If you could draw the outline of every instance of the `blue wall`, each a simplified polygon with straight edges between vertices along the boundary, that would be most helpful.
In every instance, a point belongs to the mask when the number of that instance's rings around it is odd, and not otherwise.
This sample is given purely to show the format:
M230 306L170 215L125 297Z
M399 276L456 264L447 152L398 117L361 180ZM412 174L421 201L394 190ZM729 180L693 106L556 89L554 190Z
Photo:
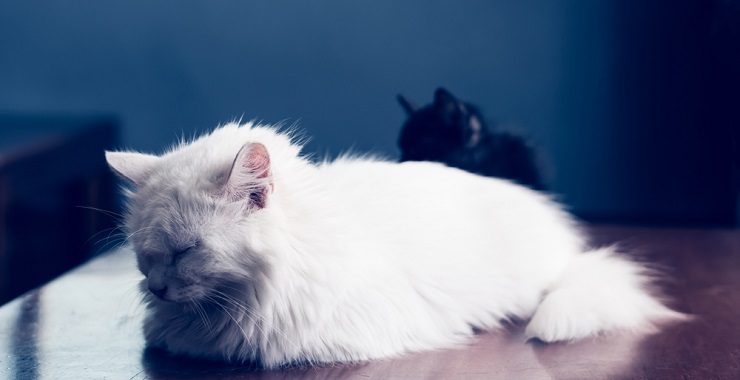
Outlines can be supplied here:
M624 131L614 127L617 99L619 51L614 1L509 1L469 0L453 2L399 1L350 2L339 0L315 1L172 1L29 0L0 2L0 112L107 112L120 115L123 124L122 147L157 152L178 138L239 118L299 124L314 140L307 146L310 152L333 155L348 149L376 152L397 157L396 138L404 116L393 97L400 92L422 104L431 100L433 90L442 84L461 98L477 104L489 118L529 135L544 150L551 186L575 210L584 214L604 214L631 207L620 186L626 180L618 175L603 175L620 167Z

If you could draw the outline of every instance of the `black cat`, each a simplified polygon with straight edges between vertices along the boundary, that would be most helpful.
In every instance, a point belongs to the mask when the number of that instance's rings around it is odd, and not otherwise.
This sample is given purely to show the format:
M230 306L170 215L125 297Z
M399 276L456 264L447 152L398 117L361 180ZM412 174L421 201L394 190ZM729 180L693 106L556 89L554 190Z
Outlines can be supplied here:
M435 161L478 174L509 179L536 190L541 190L545 188L536 164L533 148L521 137L488 128L477 108L468 103L459 101L443 87L435 91L434 102L419 109L401 95L397 99L408 115L400 135L399 142L401 153L401 161Z

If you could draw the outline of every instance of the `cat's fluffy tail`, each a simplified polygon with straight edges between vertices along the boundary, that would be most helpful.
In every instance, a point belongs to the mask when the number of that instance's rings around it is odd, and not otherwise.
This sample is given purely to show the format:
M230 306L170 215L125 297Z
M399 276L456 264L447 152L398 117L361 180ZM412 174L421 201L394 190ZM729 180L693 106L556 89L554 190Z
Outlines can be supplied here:
M528 338L536 338L546 342L574 340L616 330L651 331L655 329L655 323L665 321L685 318L685 316L668 308L649 292L651 276L648 270L639 264L619 256L613 248L605 248L580 255L574 259L561 278L546 294L527 327L525 333Z

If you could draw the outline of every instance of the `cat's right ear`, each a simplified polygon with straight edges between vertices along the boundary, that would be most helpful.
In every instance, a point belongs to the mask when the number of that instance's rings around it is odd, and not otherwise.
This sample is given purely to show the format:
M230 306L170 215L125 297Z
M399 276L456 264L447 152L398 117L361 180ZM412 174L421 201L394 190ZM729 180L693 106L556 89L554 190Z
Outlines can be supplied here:
M435 91L434 104L434 108L443 113L447 114L455 112L459 112L461 107L461 103L448 91L444 88L440 87Z
M418 108L418 107L411 102L402 95L400 93L398 96L397 94L397 99L400 104L407 114L408 115L410 115L414 113Z
M265 207L267 203L267 197L272 192L273 187L270 157L266 147L262 143L252 142L244 145L237 154L228 175L223 193L232 201L239 201L248 199L252 205L260 209Z
M157 156L147 154L132 152L119 152L105 151L106 160L111 169L119 176L134 186L141 186L155 168L160 158Z

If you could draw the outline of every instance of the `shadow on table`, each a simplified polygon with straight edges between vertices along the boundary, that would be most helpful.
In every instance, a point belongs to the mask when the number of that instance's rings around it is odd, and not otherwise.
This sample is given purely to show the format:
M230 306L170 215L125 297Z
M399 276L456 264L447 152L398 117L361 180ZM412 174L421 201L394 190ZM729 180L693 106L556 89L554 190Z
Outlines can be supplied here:
M257 364L249 363L241 365L188 357L173 355L161 349L149 347L144 350L142 357L142 366L147 375L147 379L232 379L311 379L344 378L351 374L356 374L365 364L361 363L354 365L314 367L301 366L275 370L263 370Z

